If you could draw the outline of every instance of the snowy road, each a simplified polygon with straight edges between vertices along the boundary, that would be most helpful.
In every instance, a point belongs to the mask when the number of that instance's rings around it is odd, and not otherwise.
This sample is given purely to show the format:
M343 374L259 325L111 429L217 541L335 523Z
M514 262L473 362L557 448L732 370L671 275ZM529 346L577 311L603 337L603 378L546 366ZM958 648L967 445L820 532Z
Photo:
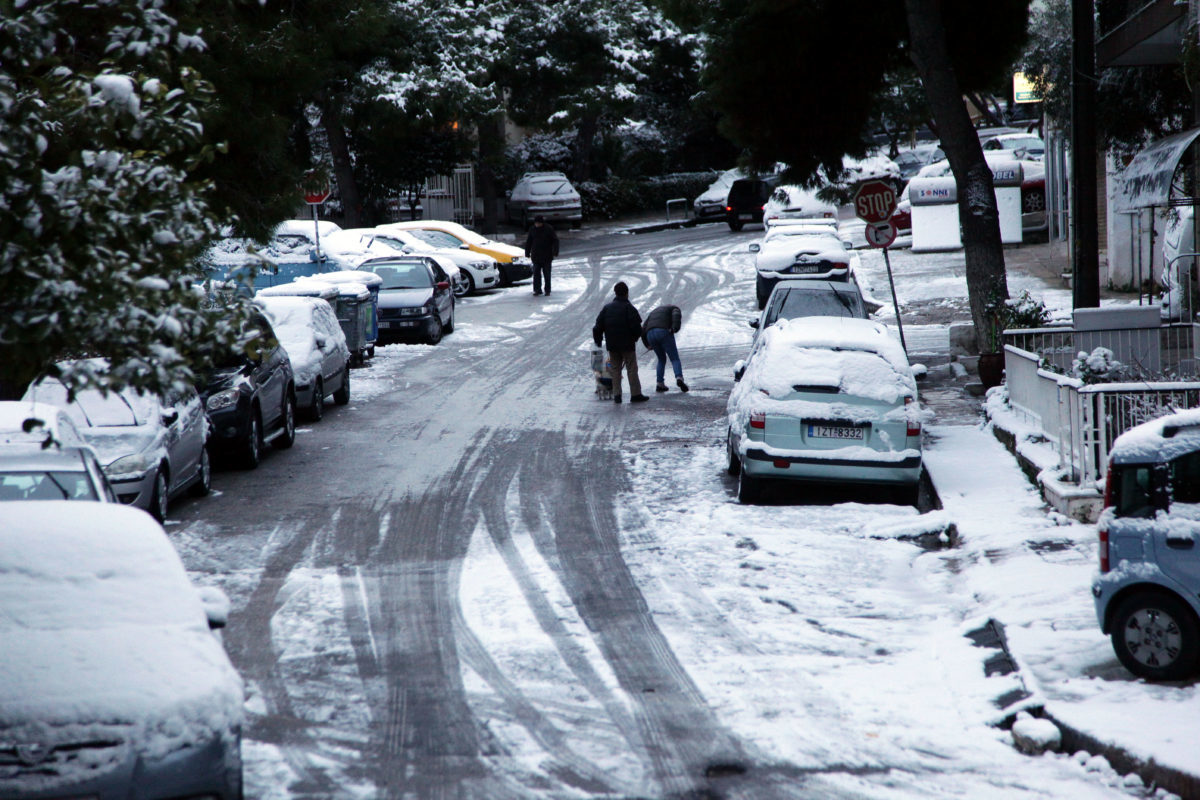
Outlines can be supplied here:
M895 536L917 520L915 509L853 502L853 493L809 492L763 507L739 507L724 469L723 414L733 363L747 348L754 309L749 243L758 236L712 228L566 242L550 298L533 298L525 287L462 302L455 332L437 346L383 347L371 367L353 372L352 404L299 434L295 450L273 454L257 471L220 473L214 498L179 504L169 531L197 580L225 587L235 604L225 643L247 683L250 718L244 744L248 798L930 798L1129 797L1098 784L1072 759L1020 757L995 727L993 698L1008 686L982 680L982 652L962 635L974 609L942 560ZM655 395L642 407L596 401L586 367L592 319L620 278L643 313L663 301L685 309L680 348L691 392ZM920 349L937 356L938 327L913 328ZM879 298L888 296L872 259L865 260ZM932 304L925 281L914 271L913 294ZM642 357L643 384L653 388L653 357Z

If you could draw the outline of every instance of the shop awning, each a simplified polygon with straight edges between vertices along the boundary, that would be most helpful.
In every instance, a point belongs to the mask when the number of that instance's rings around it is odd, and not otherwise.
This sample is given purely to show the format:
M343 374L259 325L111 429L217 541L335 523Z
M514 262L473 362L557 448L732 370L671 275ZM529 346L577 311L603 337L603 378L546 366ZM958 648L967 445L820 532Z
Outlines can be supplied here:
M1173 176L1178 165L1184 154L1200 134L1200 128L1196 128L1160 139L1139 152L1121 174L1121 190L1115 200L1115 211L1124 212L1151 207L1163 207L1168 205Z

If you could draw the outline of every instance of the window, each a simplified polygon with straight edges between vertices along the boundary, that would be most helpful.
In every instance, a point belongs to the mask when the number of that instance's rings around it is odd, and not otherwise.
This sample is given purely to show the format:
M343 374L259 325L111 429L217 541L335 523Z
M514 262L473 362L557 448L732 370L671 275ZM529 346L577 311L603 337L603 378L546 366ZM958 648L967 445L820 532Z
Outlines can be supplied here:
M1200 450L1180 457L1170 462L1169 467L1172 491L1171 496L1172 502L1185 503L1200 503Z
M414 235L431 245L437 247L457 249L463 244L463 241L452 235L441 231L429 230L420 229L411 231Z
M1114 472L1112 479L1115 494L1114 501L1116 515L1124 517L1153 517L1155 513L1152 497L1152 465L1115 465L1111 468Z

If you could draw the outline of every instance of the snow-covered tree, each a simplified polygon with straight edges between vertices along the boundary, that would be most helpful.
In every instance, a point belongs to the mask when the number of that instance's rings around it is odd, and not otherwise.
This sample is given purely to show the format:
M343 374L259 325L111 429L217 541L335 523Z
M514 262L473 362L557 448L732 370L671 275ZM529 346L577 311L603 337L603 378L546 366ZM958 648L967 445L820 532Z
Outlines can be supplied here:
M158 391L190 380L207 355L232 338L237 320L206 307L192 282L193 262L216 229L202 186L190 178L190 171L215 154L200 122L210 89L194 72L177 66L182 55L204 44L193 32L182 29L157 0L113 0L101 4L51 0L35 3L0 2L0 397L19 396L31 379L54 374L72 388L133 386ZM104 355L111 367L101 374L92 361L60 368L62 359Z

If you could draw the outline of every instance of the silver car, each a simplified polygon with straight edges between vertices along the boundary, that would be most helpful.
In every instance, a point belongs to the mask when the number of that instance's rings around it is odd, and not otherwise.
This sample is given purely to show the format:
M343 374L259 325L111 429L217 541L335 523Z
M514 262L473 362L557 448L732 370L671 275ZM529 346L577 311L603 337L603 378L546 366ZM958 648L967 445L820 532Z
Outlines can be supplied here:
M191 387L173 392L164 399L128 390L103 394L96 390L79 391L69 402L66 387L54 379L47 379L29 388L23 400L48 403L64 409L71 418L86 443L95 451L120 502L147 510L160 521L166 517L169 501L189 488L197 495L207 494L211 486L211 470L207 445L209 426L200 399Z
M44 448L37 444L16 444L0 447L0 501L51 500L78 500L116 503L118 500L93 452L88 447L56 447Z

